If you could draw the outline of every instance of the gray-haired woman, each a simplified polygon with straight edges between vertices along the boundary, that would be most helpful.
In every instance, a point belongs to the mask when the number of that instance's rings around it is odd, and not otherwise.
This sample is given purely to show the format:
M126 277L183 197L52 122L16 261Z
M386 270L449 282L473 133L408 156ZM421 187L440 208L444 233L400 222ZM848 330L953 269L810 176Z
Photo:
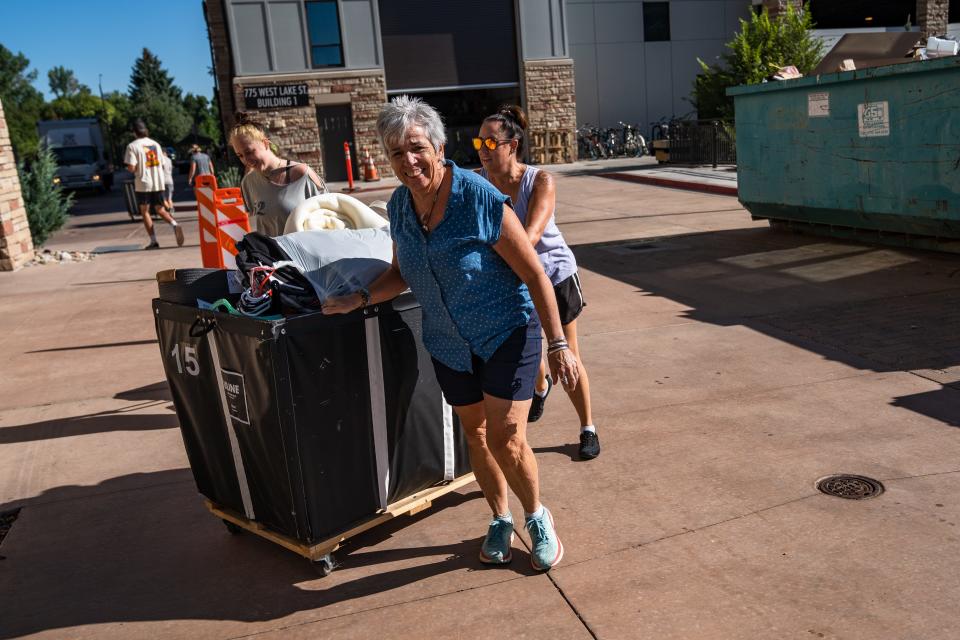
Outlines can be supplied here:
M564 338L553 290L518 218L510 207L510 199L478 176L443 158L446 137L439 113L419 99L401 96L383 108L377 121L377 133L401 184L387 204L395 252L391 267L367 289L323 302L323 313L348 313L364 306L389 300L410 287L423 309L423 342L433 359L436 375L448 403L454 407L468 440L472 470L494 514L480 551L481 562L504 565L512 559L513 522L507 502L507 488L512 489L522 504L532 545L531 562L535 569L547 570L559 562L564 553L550 512L540 503L537 462L526 440L526 423L541 351L540 322L548 338L548 358L553 378L568 389L578 385L578 363Z

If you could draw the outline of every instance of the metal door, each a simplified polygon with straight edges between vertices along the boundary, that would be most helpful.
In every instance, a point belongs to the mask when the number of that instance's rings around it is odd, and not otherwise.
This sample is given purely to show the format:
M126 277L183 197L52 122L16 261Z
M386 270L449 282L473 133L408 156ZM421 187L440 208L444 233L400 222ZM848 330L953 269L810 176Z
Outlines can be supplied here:
M326 105L317 107L317 117L319 128L323 162L324 178L327 182L347 180L343 143L348 142L351 147L352 161L355 168L359 166L354 141L351 104L341 104L339 105Z

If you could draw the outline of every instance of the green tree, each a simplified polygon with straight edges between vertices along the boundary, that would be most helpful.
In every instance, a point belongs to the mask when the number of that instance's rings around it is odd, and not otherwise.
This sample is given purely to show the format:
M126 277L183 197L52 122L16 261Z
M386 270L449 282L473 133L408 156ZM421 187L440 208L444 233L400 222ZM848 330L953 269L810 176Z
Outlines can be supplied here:
M89 88L79 83L75 76L73 71L62 66L56 66L48 71L48 81L50 89L56 98L60 98L72 96L85 89L89 94Z
M759 83L783 66L793 65L804 75L809 74L823 58L824 43L810 32L813 26L809 11L802 8L798 10L791 3L785 12L772 19L766 10L752 16L750 21L740 20L740 30L726 47L729 51L722 56L723 64L711 66L698 59L703 72L695 78L691 101L701 118L718 118L733 119L733 99L726 96L726 89L732 86Z
M14 54L0 43L0 100L3 104L6 119L14 151L18 158L23 158L36 152L38 147L38 137L36 125L40 111L44 103L43 96L32 84L37 79L37 71L28 71L30 61L21 53Z
M101 100L99 96L93 95L88 88L83 87L78 91L70 95L61 96L44 105L41 111L42 119L58 119L99 118L105 124L109 124L116 116L116 110L113 105Z
M215 102L210 101L204 96L198 96L188 92L183 99L183 105L191 119L192 124L190 132L209 138L216 144L220 143L221 133L220 135L219 116Z
M130 129L132 105L127 95L118 91L114 91L103 96L108 110L113 112L112 118L107 122L109 143L112 145L111 156L117 166L121 162L126 145L134 138Z
M49 236L64 225L68 217L73 200L72 194L66 194L59 185L53 182L57 167L55 156L48 148L41 147L29 170L25 169L22 161L17 165L23 200L34 245L38 247L43 245Z
M141 102L144 98L146 93L159 96L169 96L179 102L181 98L182 92L180 88L173 84L173 80L168 73L162 66L161 60L148 49L144 48L140 57L134 62L128 90L129 98L135 103Z
M169 94L160 94L148 89L141 92L138 100L131 99L130 117L142 119L149 129L152 138L166 145L171 145L177 143L190 131L191 125L190 117L180 101Z

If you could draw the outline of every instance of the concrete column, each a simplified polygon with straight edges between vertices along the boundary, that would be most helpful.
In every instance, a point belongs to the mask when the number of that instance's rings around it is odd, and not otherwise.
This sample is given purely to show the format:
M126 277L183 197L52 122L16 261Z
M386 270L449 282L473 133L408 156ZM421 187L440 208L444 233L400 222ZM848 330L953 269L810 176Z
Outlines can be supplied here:
M916 19L923 38L925 39L930 36L945 35L947 32L949 8L950 0L917 0L917 14Z
M23 199L9 132L5 119L2 102L0 105L0 271L14 271L33 258L34 250Z
M535 164L550 164L576 161L576 104L573 60L567 57L543 60L529 60L524 63L522 76L529 124L527 135L530 161Z

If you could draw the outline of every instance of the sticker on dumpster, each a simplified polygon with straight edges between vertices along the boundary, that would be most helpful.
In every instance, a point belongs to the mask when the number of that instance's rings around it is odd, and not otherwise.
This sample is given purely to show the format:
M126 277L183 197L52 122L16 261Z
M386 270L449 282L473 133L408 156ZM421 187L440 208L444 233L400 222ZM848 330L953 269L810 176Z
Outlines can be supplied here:
M245 395L244 378L242 374L226 370L222 370L223 389L228 411L231 417L239 422L249 425L249 420Z
M890 135L889 122L889 108L887 100L880 102L874 102L862 103L858 105L858 115L859 137L881 137Z
M812 118L815 117L829 117L830 113L830 106L829 93L826 92L808 93L808 116Z

